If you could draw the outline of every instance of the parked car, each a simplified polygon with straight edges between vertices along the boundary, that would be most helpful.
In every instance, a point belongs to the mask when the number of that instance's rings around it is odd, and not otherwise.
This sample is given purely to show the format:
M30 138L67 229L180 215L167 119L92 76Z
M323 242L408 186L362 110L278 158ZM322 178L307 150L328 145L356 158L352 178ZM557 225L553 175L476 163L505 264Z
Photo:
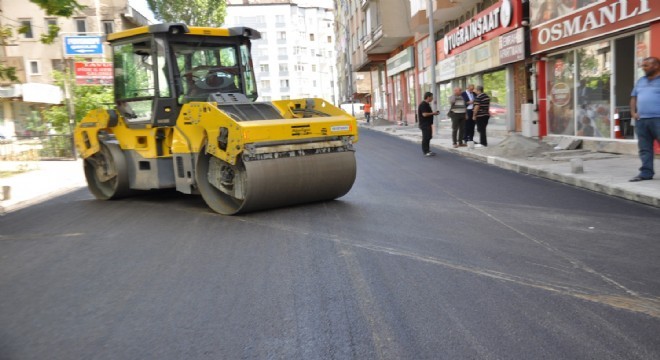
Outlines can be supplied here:
M493 103L491 104L490 105L489 110L491 118L503 118L506 116L507 108L500 104Z

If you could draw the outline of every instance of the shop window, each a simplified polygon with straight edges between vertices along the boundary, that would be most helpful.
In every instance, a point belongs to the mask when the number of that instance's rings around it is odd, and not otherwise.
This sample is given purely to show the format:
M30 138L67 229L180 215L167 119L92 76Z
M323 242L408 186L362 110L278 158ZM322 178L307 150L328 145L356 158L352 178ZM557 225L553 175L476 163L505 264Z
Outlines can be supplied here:
M574 90L574 70L575 64L573 51L551 57L547 63L547 82L548 104L548 133L559 135L575 135L574 108L574 102L573 98Z
M611 104L610 98L612 57L610 42L603 42L577 49L578 67L578 77L577 100L578 106L576 114L577 118L576 124L577 136L611 137L611 118L610 114Z
M494 125L506 125L506 116L508 112L507 108L508 104L507 83L506 70L502 70L484 74L482 78L485 93L489 95L491 100L490 109L490 123Z

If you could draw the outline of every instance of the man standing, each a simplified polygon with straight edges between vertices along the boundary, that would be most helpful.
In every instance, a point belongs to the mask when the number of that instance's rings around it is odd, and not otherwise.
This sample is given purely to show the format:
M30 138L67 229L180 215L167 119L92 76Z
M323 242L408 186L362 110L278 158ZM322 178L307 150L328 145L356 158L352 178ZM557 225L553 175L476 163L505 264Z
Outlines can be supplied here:
M479 85L476 88L476 94L473 119L476 123L477 129L480 135L480 143L479 147L483 146L487 146L487 142L486 129L490 117L489 108L490 102L490 98L484 91L483 86Z
M475 96L474 91L474 85L470 83L467 87L467 90L462 93L462 96L466 105L465 135L464 140L466 144L469 141L473 141L475 123L473 117L473 112Z
M366 121L368 123L370 122L371 108L370 102L368 100L367 102L363 108Z
M649 57L643 60L642 68L646 76L641 77L637 82L631 94L630 108L632 118L637 120L635 127L638 140L638 144L639 154L642 164L639 175L629 180L632 182L647 180L651 180L654 175L654 155L653 153L654 141L660 141L660 60L656 57Z
M433 111L430 104L433 98L433 94L430 92L426 92L424 95L424 99L418 107L419 126L422 132L422 149L425 156L433 156L436 154L430 151L430 141L432 137L432 132L433 116L439 114L439 111Z
M463 141L464 139L464 135L466 116L466 107L465 102L461 94L461 88L459 87L454 88L454 94L449 97L450 109L449 114L452 124L452 139L453 147L456 148L460 146L466 146Z

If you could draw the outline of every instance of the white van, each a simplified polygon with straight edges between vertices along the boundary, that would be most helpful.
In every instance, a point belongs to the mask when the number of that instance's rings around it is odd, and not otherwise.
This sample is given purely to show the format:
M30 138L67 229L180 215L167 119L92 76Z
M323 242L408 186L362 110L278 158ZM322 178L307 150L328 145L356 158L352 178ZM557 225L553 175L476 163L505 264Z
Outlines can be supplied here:
M364 104L362 103L344 103L340 105L340 108L349 114L354 116L357 118L364 118Z

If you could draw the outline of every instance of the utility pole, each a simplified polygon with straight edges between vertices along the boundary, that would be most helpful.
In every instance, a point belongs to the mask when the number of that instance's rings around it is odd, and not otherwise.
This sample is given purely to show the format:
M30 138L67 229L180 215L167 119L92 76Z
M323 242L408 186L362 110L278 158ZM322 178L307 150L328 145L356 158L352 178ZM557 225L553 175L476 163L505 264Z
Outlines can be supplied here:
M435 35L433 16L433 11L432 0L427 0L427 10L429 25L429 47L431 54L431 62L429 65L430 71L431 87L431 91L434 95L433 103L435 104L435 109L438 110L438 101L437 101L439 94L436 93L436 85L435 68L437 60L436 58ZM438 118L437 116L434 117L435 133L438 134L439 132L439 123Z

